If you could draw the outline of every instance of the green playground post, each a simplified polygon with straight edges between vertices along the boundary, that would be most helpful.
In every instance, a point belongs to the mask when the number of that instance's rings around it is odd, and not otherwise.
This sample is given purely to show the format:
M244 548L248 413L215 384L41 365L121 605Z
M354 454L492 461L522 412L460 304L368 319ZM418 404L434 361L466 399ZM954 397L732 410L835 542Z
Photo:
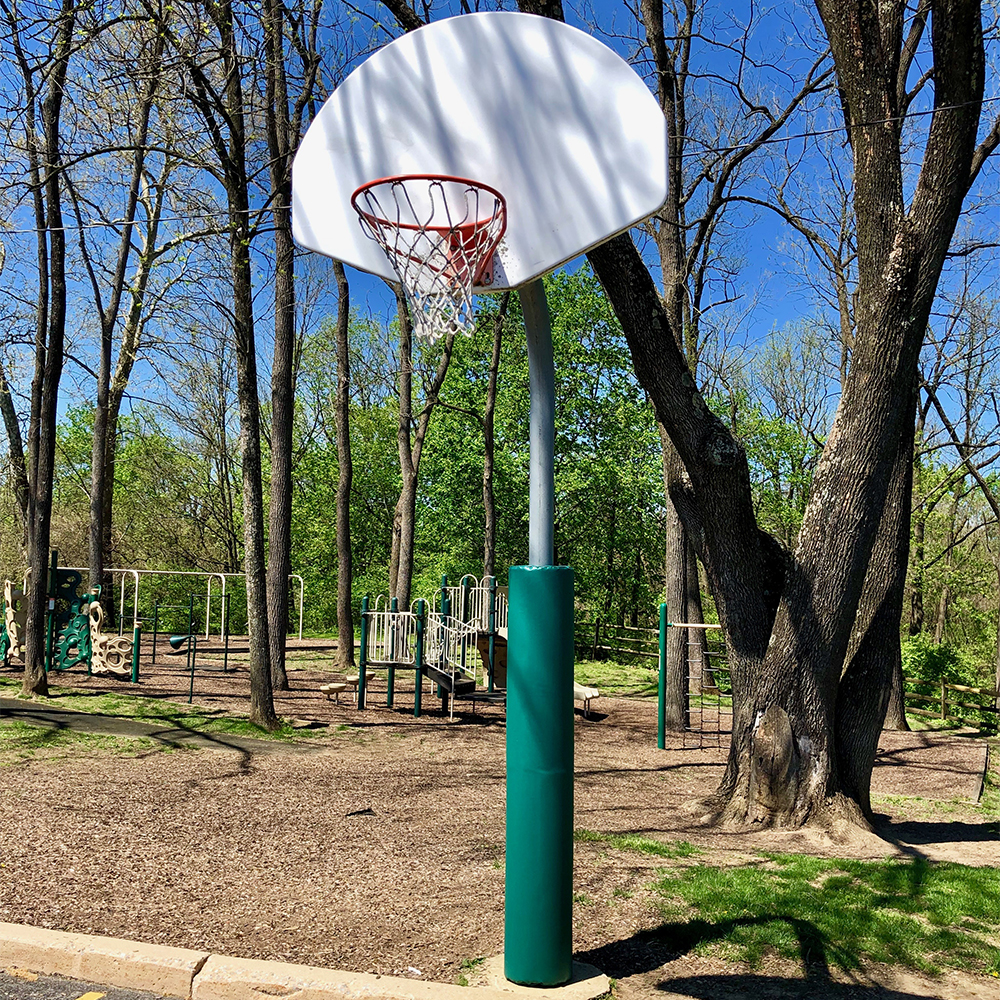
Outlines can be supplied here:
M152 654L152 663L156 664L156 648L158 629L158 622L159 598L154 599L153 612Z
M135 620L133 630L133 642L131 672L131 683L138 683L139 679L139 664L142 628L142 621Z
M365 699L367 660L369 596L362 597L361 608L360 638L361 646L359 656L359 672L357 702L357 710L365 709Z
M189 704L193 702L193 692L195 668L197 639L194 628L194 617L193 613L194 597L193 593L189 595L189 619L187 652L190 672Z
M496 592L497 586L495 576L491 576L489 586L488 631L488 650L489 682L488 689L491 694L494 690L495 656L496 619Z
M49 672L51 668L53 651L55 609L55 601L57 586L58 551L53 549L51 553L48 579L46 613L46 638L44 667L45 673Z
M415 684L414 707L414 717L419 719L421 712L423 669L424 637L426 618L426 602L422 599L418 599L417 603L415 661Z
M231 597L231 593L227 593L223 598L222 607L224 617L222 627L224 642L224 649L223 672L228 673L229 637L229 613Z
M568 982L572 969L573 782L574 739L573 670L574 661L573 570L566 566L519 566L510 569L506 755L507 775L505 947L504 974L508 980L522 985L553 986Z
M448 579L447 574L442 574L441 578L440 599L440 613L443 617L446 613L445 609L447 598Z
M391 643L390 664L388 668L387 693L386 706L392 709L394 701L395 662L397 655L397 628L398 598L393 597L390 602L390 611L392 615L391 624Z
M667 618L667 603L661 603L659 607L659 630L658 634L659 644L658 667L658 712L657 745L659 749L665 749L666 680L666 634L668 625Z

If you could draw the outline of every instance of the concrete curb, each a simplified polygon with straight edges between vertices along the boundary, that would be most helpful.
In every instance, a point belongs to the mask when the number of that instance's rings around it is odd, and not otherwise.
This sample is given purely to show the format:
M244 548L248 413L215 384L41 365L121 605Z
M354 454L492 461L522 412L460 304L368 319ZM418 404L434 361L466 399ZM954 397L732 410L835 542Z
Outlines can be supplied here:
M210 953L0 922L0 967L16 967L44 975L59 975L96 984L158 993L187 1000L279 1000L286 997L296 1000L451 1000L513 1000L515 993L543 1000L590 1000L609 992L609 979L590 966L574 963L572 981L562 988L542 989L518 987L502 979L502 958L491 959L486 965L492 974L488 985L463 987L458 985L216 955Z
M70 933L9 923L0 923L0 966L13 966L42 974L54 974L116 987L157 992L171 996L190 997L193 979L208 959L209 953L177 948L146 944L113 938Z

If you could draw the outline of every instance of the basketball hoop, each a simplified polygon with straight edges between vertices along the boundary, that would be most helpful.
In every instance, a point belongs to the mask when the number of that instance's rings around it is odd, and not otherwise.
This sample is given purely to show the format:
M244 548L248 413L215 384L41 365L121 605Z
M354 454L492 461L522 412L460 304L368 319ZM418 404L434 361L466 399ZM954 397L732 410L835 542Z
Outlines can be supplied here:
M491 186L463 178L443 175L421 174L382 178L360 185L350 199L366 234L383 249L406 292L410 305L415 335L433 341L452 331L470 332L474 320L472 287L492 284L493 256L506 230L506 203L503 196Z

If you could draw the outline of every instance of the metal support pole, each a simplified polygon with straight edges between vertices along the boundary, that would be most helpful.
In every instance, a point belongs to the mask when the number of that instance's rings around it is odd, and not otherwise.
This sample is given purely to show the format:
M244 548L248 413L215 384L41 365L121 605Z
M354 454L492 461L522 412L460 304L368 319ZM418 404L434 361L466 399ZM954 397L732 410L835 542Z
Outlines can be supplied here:
M507 783L504 972L507 979L522 985L555 986L568 982L572 971L573 777L574 737L573 682L574 647L573 626L573 571L569 566L527 567L510 569L507 710Z
M391 624L391 641L390 664L388 668L387 691L386 706L392 709L394 701L395 664L398 654L397 645L397 629L398 599L394 597L390 600Z
M440 613L443 617L446 613L445 609L447 598L448 578L446 574L442 574L441 580L440 599L439 605L440 607Z
M533 566L548 566L553 564L554 478L554 422L555 406L554 367L550 320L543 281L538 279L522 287L519 292L526 328L530 394L529 440L530 444L529 475L529 564Z
M659 630L658 635L659 639L658 708L657 745L659 749L665 749L666 682L666 634L668 625L667 618L667 603L661 603L659 607Z
M142 627L141 621L135 621L133 629L133 642L131 672L131 683L138 683L139 679L139 667Z
M414 717L419 718L421 713L424 642L424 635L426 620L426 602L422 599L418 599L416 617L415 674Z
M507 783L504 976L514 983L531 986L559 986L569 981L572 970L573 753L573 666L574 662L573 569L554 566L554 369L550 321L543 283L540 279L521 288L520 295L527 336L530 392L529 525L529 565L510 570L507 700Z
M50 671L52 664L55 614L55 600L57 592L58 558L58 551L53 549L51 553L48 579L46 613L46 641L44 667L46 674Z
M497 586L495 576L491 576L489 584L488 637L489 693L493 693L495 682L495 657L496 623L496 592Z
M154 599L154 603L152 648L152 663L156 664L156 646L158 630L158 612L160 603L158 599Z
M194 597L193 593L189 595L188 659L190 672L189 705L193 700L193 691L195 667L197 638L194 632L194 617L193 613Z
M221 626L224 642L224 653L223 672L228 673L229 637L228 613L231 594L222 594L222 609L223 619Z
M365 696L367 661L368 622L369 598L367 595L362 598L360 631L361 635L361 645L359 657L359 677L358 682L357 705L358 710L365 709Z

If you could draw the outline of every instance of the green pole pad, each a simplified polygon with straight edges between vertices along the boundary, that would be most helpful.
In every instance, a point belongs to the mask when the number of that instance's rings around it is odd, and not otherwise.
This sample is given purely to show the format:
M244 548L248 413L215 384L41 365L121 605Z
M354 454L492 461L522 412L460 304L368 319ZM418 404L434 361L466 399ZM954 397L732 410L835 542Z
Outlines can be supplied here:
M572 968L572 916L574 721L573 690L574 642L572 568L563 566L512 567L509 576L509 616L506 745L507 771L504 975L511 983L534 986L558 986L570 981Z

